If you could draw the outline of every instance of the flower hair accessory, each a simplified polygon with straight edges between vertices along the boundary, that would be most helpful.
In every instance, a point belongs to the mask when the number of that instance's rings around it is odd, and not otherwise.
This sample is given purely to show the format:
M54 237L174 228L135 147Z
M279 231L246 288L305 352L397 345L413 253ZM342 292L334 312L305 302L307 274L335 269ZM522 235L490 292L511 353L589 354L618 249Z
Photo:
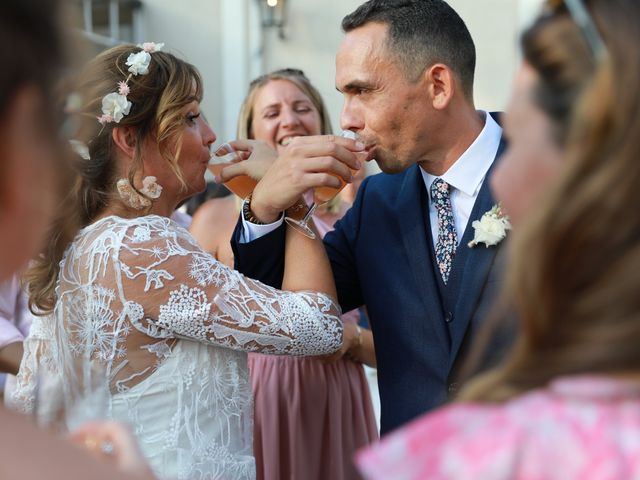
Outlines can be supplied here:
M69 142L71 149L83 159L86 160L90 160L89 147L83 142L72 138Z
M125 80L118 82L118 90L104 96L102 100L102 115L97 118L100 123L103 127L108 123L114 122L119 123L123 117L129 114L132 104L127 98L130 92L129 82L132 76L143 75L147 75L151 59L151 54L159 51L164 47L164 43L146 42L137 46L143 50L130 54L126 61L129 73Z
M506 232L511 229L509 218L502 210L501 205L497 204L492 207L489 211L485 212L479 221L477 220L472 223L474 230L474 239L468 243L468 247L472 248L483 242L487 248L496 245L502 241L506 236Z

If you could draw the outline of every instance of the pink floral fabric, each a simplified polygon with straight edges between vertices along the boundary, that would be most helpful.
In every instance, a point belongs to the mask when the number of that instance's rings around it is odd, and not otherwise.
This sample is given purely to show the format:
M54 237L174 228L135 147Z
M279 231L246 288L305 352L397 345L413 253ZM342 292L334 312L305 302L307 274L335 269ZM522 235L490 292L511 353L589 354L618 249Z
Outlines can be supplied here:
M640 384L596 376L576 376L557 379L547 388L528 393L504 404L454 404L420 418L357 455L358 466L365 479L441 479L604 480L640 479Z

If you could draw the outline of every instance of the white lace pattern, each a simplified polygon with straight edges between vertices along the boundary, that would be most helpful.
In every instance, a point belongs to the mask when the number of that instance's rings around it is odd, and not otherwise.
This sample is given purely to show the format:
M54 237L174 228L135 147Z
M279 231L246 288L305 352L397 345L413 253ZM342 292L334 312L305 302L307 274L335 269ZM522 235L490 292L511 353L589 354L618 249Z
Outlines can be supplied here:
M111 418L130 423L158 476L181 479L244 479L256 476L252 451L251 391L246 361L246 351L295 355L322 355L339 349L342 337L339 307L326 295L309 292L282 292L247 278L221 264L198 246L189 233L167 218L152 215L129 220L109 216L82 230L67 250L61 264L57 288L58 301L53 314L37 319L25 346L25 354L13 403L28 412L34 409L36 380L39 368L46 368L49 375L60 375L65 389L77 381L78 359L105 366L110 387L109 410Z

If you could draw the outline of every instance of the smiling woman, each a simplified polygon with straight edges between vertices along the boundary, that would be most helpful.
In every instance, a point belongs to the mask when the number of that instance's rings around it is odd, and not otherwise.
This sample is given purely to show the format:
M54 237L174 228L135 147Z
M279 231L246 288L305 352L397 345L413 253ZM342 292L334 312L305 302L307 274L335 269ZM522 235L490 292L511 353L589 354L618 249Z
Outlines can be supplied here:
M318 110L309 98L294 84L287 80L273 80L263 87L257 96L253 109L254 117L251 122L252 138L264 139L278 150L288 145L292 139L298 136L316 135L320 133L321 118Z
M296 136L330 134L332 130L328 112L320 95L301 70L286 68L259 77L252 81L247 95L241 107L238 122L238 139L260 139L279 151Z
M105 371L110 386L108 411L113 418L133 425L143 451L160 477L199 479L250 479L256 477L252 446L251 392L247 366L247 351L300 356L332 353L341 347L342 329L331 273L321 244L302 238L293 240L288 261L292 268L280 291L241 276L201 249L189 233L168 218L180 201L205 188L204 175L215 135L201 115L202 82L196 68L153 44L115 46L95 58L79 77L77 91L84 101L76 113L98 121L82 126L76 137L76 146L84 142L74 189L68 197L74 214L57 220L61 227L77 216L83 228L67 236L55 231L49 248L30 271L31 303L45 315L35 319L28 339L14 402L28 412L34 409L38 376L58 376L64 399L89 400L76 396L88 371Z

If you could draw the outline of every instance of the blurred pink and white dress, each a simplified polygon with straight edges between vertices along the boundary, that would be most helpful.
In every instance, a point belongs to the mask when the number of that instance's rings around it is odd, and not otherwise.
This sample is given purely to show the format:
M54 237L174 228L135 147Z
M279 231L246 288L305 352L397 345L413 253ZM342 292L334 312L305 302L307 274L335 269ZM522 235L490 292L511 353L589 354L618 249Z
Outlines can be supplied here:
M438 479L615 480L640 479L640 385L602 376L573 376L556 379L547 388L533 391L502 404L455 404L426 415L384 438L380 443L358 454L357 463L365 479L402 479Z
M28 333L32 317L27 305L27 299L25 293L23 292L19 275L15 275L0 283L0 348L3 348L12 343L18 342L22 342ZM5 395L13 390L15 383L15 379L12 375L0 373L0 392L5 390L5 381L8 389Z

